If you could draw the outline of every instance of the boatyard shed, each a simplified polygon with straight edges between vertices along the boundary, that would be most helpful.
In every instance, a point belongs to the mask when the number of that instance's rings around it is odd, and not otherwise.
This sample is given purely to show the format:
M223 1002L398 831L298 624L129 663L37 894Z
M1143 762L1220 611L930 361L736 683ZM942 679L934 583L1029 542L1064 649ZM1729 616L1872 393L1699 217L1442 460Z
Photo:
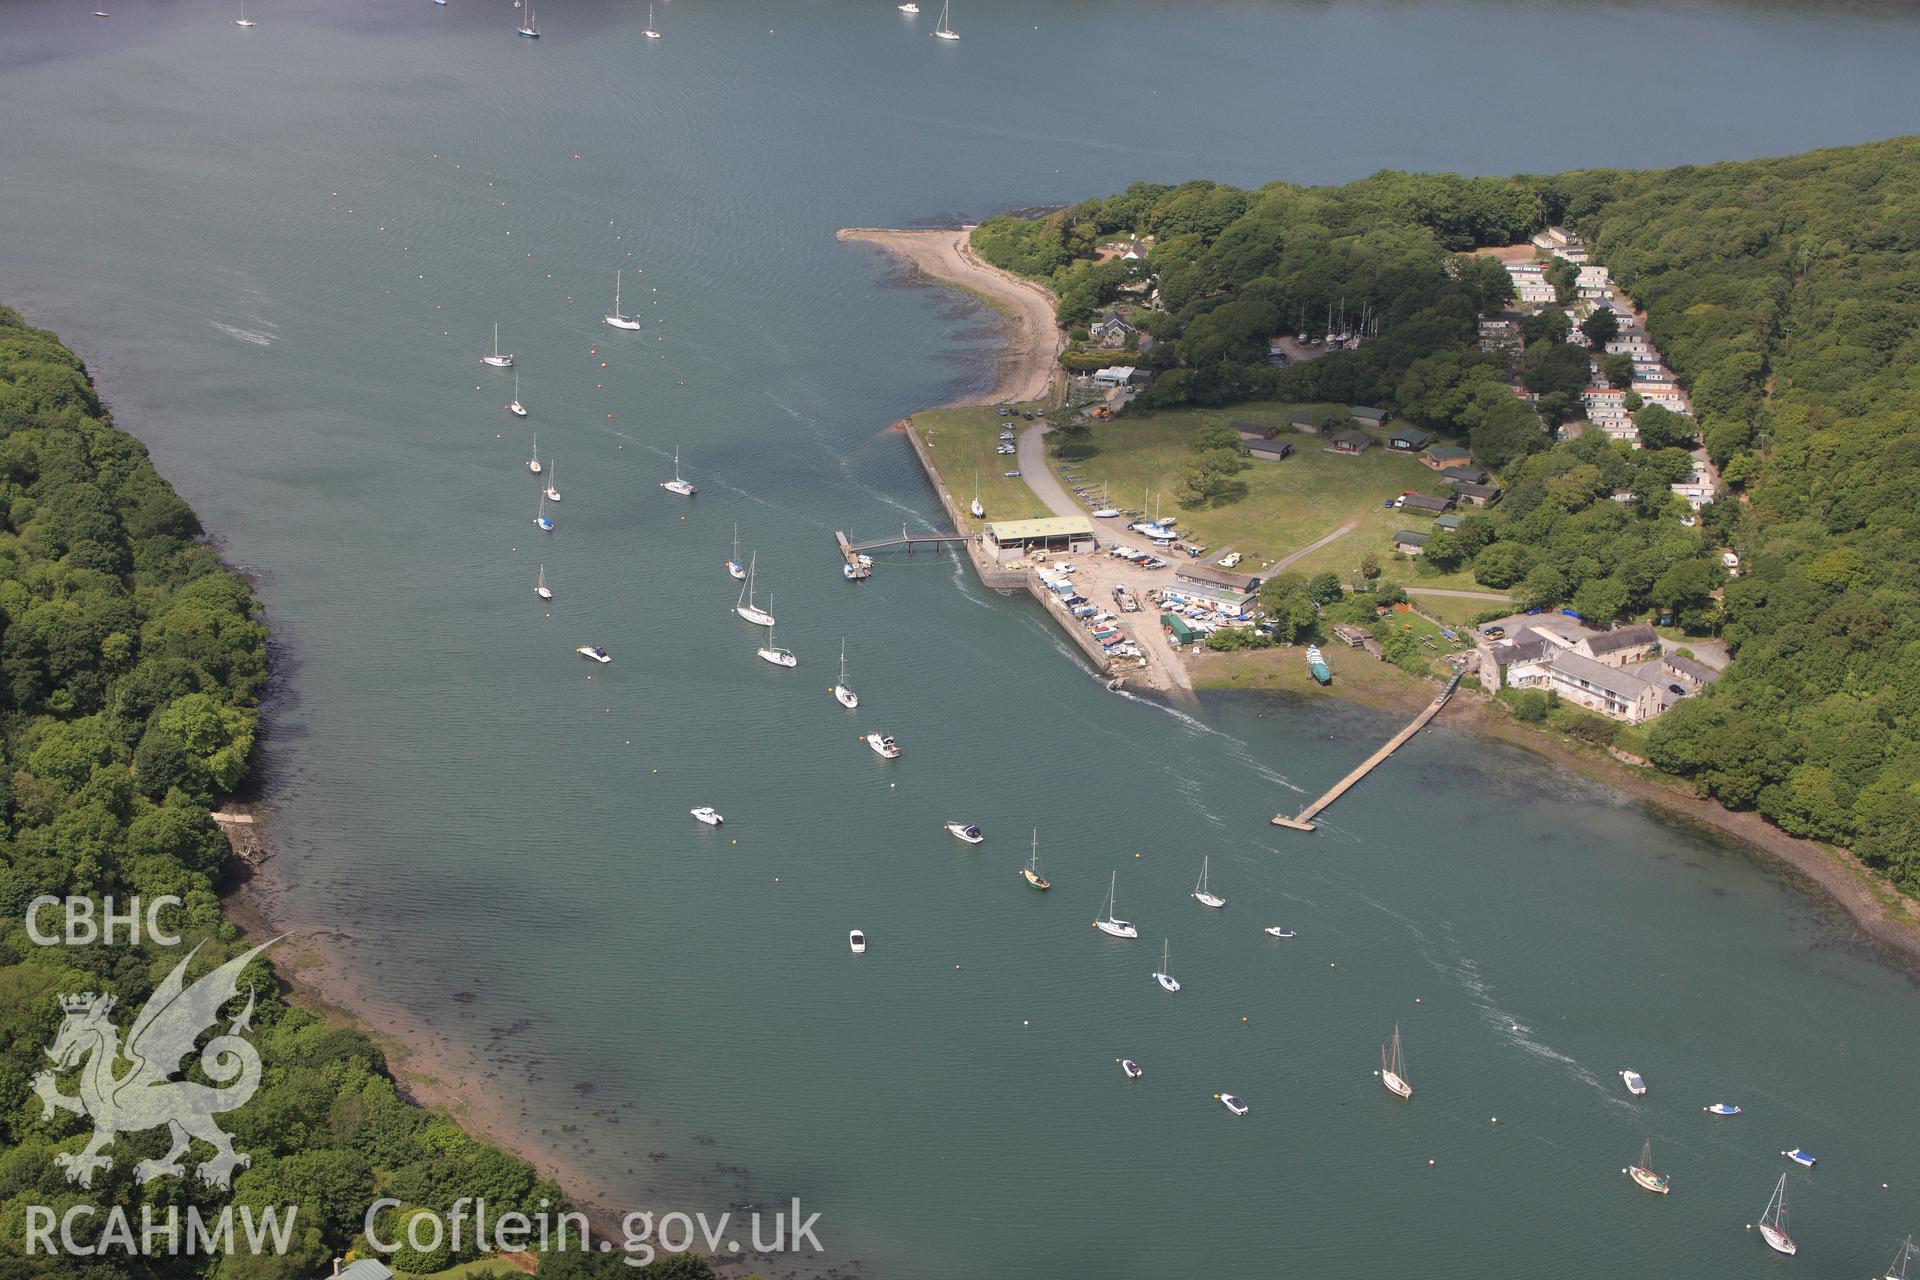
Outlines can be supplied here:
M1259 577L1217 569L1207 565L1190 563L1177 568L1169 592L1189 601L1205 604L1233 613L1238 613L1251 603L1258 591L1261 581Z
M1036 549L1069 551L1097 545L1095 530L1087 517L1071 516L1021 520L988 522L984 529L984 536L990 548L997 550L1015 549L1022 550Z

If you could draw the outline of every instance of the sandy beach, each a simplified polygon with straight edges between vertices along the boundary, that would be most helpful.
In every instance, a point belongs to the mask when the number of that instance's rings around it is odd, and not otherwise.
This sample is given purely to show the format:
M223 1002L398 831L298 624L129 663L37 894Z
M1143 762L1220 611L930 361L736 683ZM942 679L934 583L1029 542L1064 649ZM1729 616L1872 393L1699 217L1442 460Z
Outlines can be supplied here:
M987 264L970 248L971 227L954 230L908 230L873 228L849 228L838 231L837 239L872 244L902 259L919 276L933 282L954 286L975 294L1002 315L1008 336L996 383L987 403L1043 400L1051 385L1067 338L1055 323L1055 298L1045 287Z

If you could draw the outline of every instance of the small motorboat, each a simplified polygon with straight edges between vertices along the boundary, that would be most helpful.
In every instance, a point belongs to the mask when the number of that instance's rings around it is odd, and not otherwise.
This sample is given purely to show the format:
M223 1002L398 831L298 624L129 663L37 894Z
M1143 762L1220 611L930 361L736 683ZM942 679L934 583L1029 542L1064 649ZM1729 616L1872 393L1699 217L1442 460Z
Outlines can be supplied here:
M901 3L896 6L899 11L906 14L916 14L920 12L918 4L912 0L908 0L904 3Z
M612 660L610 655L603 647L596 645L581 645L575 651L582 656L602 664L609 664Z
M1636 1072L1630 1069L1623 1069L1618 1073L1629 1093L1635 1097L1643 1096L1647 1091L1644 1079Z
M984 835L976 825L959 822L946 822L943 827L947 832L963 842L976 845L984 841Z
M855 955L864 955L866 948L866 938L863 931L857 929L849 931L848 940L851 953Z
M1297 936L1295 930L1279 925L1266 927L1263 932L1269 936L1282 939L1292 939Z
M1242 1099L1229 1093L1214 1095L1233 1114L1237 1116L1244 1116L1250 1111L1250 1107Z
M1118 1059L1117 1061L1128 1079L1139 1079L1143 1073L1142 1069L1135 1061L1128 1059Z
M1722 1103L1716 1103L1702 1108L1703 1112L1720 1116L1733 1116L1741 1114L1741 1108L1737 1105Z
M1817 1157L1799 1148L1780 1153L1785 1157L1805 1167L1814 1167L1817 1163Z
M711 807L701 806L690 810L691 816L704 824L717 827L725 822L723 816Z
M883 757L889 759L894 759L900 756L901 750L896 741L893 737L876 733L865 734L865 740L872 750Z

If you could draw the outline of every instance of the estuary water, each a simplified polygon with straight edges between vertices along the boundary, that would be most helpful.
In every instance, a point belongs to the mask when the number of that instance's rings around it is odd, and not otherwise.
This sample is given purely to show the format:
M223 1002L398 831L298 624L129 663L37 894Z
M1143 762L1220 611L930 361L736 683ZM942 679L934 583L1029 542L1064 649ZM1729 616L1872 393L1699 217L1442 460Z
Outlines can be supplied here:
M1867 140L1911 129L1920 101L1920 18L1910 8L1756 4L960 2L951 46L885 2L661 0L649 43L643 3L555 0L526 41L506 0L253 0L250 31L209 0L102 0L108 10L7 0L0 21L0 295L84 353L129 427L260 587L278 636L282 687L267 749L276 914L332 949L371 1005L418 1028L426 1065L613 1205L694 1211L802 1199L834 1263L883 1277L1418 1274L1743 1275L1771 1260L1750 1230L1794 1145L1822 1158L1789 1179L1803 1271L1863 1276L1920 1223L1909 1065L1920 1058L1912 986L1828 911L1749 857L1515 751L1442 728L1423 734L1305 838L1265 824L1358 761L1394 724L1343 704L1215 695L1192 715L1106 694L1030 602L984 591L948 557L885 561L866 585L841 580L830 536L929 527L939 509L890 420L991 382L992 318L963 299L911 287L835 228L965 218L1162 179L1343 181L1388 166L1486 173L1701 162ZM761 663L723 567L736 523L798 670ZM1396 1103L1371 1074L1397 1023L1418 1095ZM1621 1176L1648 1136L1674 1195L1646 1197ZM1089 928L1115 870L1132 944ZM531 417L507 416L514 375L481 366L497 321ZM536 530L535 436L563 498ZM617 267L640 332L604 327ZM828 697L843 636L858 712ZM1036 828L1048 895L1015 879ZM885 763L857 740L872 729L897 735L906 754ZM971 849L940 832L949 817L980 823L989 840ZM1204 855L1225 911L1189 900ZM662 493L676 446L697 499ZM1150 982L1165 938L1181 993ZM1621 1067L1648 1077L1644 1100L1624 1096ZM702 803L727 814L719 831L687 818Z

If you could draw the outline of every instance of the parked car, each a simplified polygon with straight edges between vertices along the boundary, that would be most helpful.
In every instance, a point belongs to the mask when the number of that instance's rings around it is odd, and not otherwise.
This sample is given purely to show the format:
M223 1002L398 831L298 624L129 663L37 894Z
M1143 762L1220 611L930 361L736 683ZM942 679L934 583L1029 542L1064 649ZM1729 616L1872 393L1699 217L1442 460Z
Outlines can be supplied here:
M1497 640L1504 638L1506 634L1505 628L1497 625L1482 628L1481 633L1486 639Z

